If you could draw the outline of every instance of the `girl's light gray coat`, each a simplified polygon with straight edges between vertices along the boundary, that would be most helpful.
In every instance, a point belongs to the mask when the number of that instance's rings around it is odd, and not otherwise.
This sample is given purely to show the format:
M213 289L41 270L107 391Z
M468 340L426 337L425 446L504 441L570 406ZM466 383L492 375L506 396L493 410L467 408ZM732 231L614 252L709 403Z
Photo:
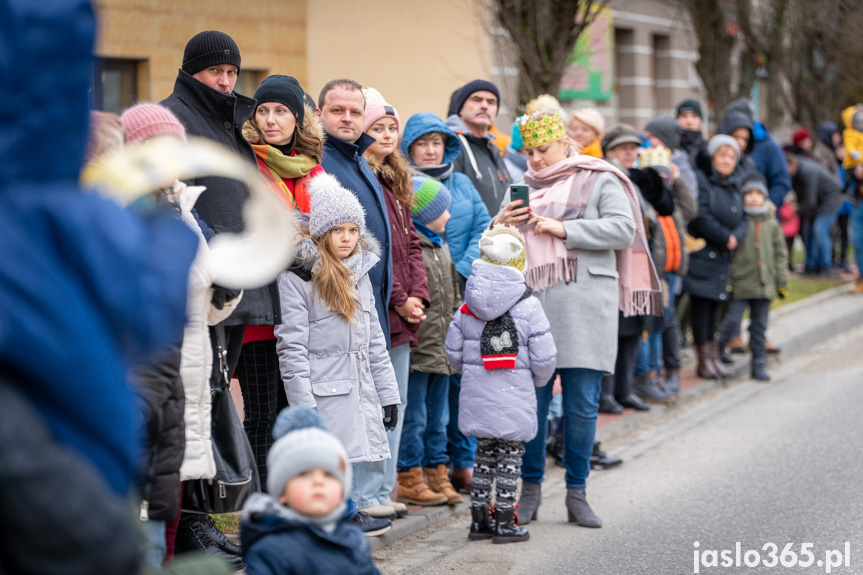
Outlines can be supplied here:
M538 300L533 296L523 299L526 288L523 277L517 270L476 260L466 286L465 302L472 315L460 310L455 314L446 338L446 352L452 366L462 373L458 423L462 433L483 438L497 438L515 441L530 441L537 433L537 405L535 387L542 387L548 383L554 373L557 350L550 331L549 322ZM486 323L503 315L508 311L512 317L517 330L518 350L515 369L486 370L481 355L481 336Z
M353 322L349 322L336 312L328 309L326 304L314 291L311 279L320 255L312 239L304 238L298 246L294 267L279 276L278 282L283 324L275 326L280 370L289 404L317 408L333 434L344 444L351 462L376 461L389 458L390 454L383 422L382 406L400 404L398 388L375 306L373 291L368 272L379 259L379 246L373 238L366 238L371 248L364 252L355 288L358 299L358 311Z

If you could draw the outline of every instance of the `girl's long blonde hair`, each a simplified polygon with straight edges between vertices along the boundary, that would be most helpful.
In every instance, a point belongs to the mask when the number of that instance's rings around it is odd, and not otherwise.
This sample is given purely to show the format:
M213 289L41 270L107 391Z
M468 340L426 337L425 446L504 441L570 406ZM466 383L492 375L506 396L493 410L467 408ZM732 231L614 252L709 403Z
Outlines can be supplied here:
M333 251L331 243L331 229L319 239L313 239L320 255L320 265L313 275L312 280L315 297L320 297L329 310L337 312L349 322L354 322L357 306L356 290L352 272L343 262L341 258ZM352 255L359 250L368 248L367 243L361 236Z

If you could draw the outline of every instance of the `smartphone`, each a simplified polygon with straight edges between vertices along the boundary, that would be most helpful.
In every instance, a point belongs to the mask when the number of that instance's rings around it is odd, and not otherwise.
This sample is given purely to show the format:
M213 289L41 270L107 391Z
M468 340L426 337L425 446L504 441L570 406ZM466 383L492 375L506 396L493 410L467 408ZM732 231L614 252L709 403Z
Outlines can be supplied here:
M511 185L511 200L514 201L521 199L523 203L522 207L529 207L529 187L526 185Z

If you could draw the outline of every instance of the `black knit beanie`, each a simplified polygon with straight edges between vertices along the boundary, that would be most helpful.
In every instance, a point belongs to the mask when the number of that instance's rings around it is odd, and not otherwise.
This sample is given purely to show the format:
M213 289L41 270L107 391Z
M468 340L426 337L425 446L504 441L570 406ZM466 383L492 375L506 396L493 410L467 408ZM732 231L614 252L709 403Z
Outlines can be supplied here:
M183 58L182 69L189 74L194 74L210 66L221 65L234 65L240 70L241 58L238 46L231 37L221 31L202 31L190 39L186 45Z
M703 115L701 105L699 101L694 99L689 99L681 101L678 105L676 112L676 116L679 117L682 112L687 111L694 112L698 117L703 119Z
M468 83L461 88L451 97L450 108L455 115L459 114L465 103L472 94L479 91L488 91L494 94L498 101L498 106L500 103L500 96L498 88L492 83L485 80L477 79Z
M299 125L303 122L304 114L304 92L298 81L293 77L282 75L271 75L265 79L255 93L254 98L258 104L269 102L278 102L283 104L288 107L295 116Z
M681 128L677 121L669 116L662 116L652 120L646 125L644 129L660 140L666 147L673 151L680 148L681 136Z

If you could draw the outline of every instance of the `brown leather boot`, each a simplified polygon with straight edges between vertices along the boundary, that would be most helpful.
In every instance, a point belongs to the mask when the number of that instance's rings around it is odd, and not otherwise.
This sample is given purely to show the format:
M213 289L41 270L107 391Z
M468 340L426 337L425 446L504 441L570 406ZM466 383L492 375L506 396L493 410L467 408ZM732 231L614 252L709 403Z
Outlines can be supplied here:
M434 491L443 494L446 498L446 504L453 505L464 502L460 494L456 491L450 481L447 466L444 464L440 464L435 468L426 468L426 474L428 478L429 487Z
M714 340L704 345L709 346L709 355L713 370L716 374L718 378L727 378L731 376L719 356L719 348L718 341Z
M713 364L710 358L710 351L709 349L710 343L695 345L697 356L697 373L698 377L706 379L719 379L719 377L714 370Z
M447 504L447 497L440 493L434 491L424 482L422 469L421 467L412 468L408 471L398 473L398 484L397 501L402 503L423 506L432 506Z
M747 349L744 345L741 336L734 336L729 342L727 346L730 349L731 353L738 354L746 353Z
M855 284L849 291L849 293L854 294L859 294L863 293L863 278L858 275L855 280Z

